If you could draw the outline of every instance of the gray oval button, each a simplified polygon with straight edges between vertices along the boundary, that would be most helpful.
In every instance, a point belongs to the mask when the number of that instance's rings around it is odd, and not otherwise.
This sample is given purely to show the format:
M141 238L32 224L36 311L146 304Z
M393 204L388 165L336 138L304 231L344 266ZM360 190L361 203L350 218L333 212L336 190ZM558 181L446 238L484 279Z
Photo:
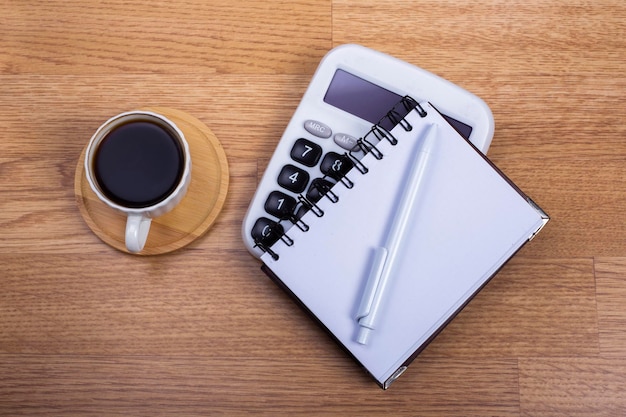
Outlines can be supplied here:
M312 120L308 120L304 122L304 128L311 134L321 138L328 138L332 135L332 131L330 127L318 121Z
M350 135L342 133L337 133L334 137L334 142L341 147L349 151L353 149L356 145L358 140L354 137Z

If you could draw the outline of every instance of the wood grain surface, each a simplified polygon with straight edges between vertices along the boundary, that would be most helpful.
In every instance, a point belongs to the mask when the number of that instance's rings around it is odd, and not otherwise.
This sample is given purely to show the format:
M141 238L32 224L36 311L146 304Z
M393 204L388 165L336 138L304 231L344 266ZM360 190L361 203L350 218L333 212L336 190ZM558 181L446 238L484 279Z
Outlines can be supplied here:
M0 416L123 416L141 415L230 416L246 415L289 416L626 416L626 107L626 2L615 0L445 1L372 0L224 1L5 1L0 1L0 349ZM497 129L488 156L553 217L551 223L490 282L387 392L380 390L289 298L260 272L259 263L246 252L240 237L241 221L259 178L321 58L332 47L350 41L389 53L449 79L483 98L493 111ZM188 247L164 256L139 257L118 252L94 235L81 216L74 197L74 170L87 141L103 120L123 111L147 107L167 107L182 110L205 123L222 143L229 162L230 184L224 207L209 231Z

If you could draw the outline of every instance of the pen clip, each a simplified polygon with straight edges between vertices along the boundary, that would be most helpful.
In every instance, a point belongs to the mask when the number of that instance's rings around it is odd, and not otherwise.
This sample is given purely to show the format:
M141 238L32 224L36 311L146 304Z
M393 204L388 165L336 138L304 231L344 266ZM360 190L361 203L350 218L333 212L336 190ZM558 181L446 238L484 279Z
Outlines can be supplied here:
M384 247L378 247L374 249L374 254L372 264L363 294L360 305L357 312L356 319L358 321L366 317L370 314L371 308L381 279L388 253L388 250Z

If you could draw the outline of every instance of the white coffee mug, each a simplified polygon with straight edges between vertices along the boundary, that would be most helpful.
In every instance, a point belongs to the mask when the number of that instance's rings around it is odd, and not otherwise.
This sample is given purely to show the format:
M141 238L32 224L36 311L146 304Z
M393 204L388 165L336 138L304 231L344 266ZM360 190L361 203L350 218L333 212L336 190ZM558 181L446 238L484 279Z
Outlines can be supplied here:
M85 163L86 176L91 188L100 200L112 208L127 215L125 234L125 244L129 252L136 253L142 251L146 243L152 219L170 211L183 199L191 180L191 157L189 147L182 131L170 120L162 115L149 111L139 111L124 112L106 121L93 135L86 150Z

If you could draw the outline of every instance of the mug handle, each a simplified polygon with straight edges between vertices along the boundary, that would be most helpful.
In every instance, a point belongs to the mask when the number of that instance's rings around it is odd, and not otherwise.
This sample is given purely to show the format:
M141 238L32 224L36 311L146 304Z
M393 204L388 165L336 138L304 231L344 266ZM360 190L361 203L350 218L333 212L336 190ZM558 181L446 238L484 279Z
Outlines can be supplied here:
M151 223L151 218L145 216L140 214L129 214L127 218L125 237L125 243L129 252L133 253L137 253L144 249Z

